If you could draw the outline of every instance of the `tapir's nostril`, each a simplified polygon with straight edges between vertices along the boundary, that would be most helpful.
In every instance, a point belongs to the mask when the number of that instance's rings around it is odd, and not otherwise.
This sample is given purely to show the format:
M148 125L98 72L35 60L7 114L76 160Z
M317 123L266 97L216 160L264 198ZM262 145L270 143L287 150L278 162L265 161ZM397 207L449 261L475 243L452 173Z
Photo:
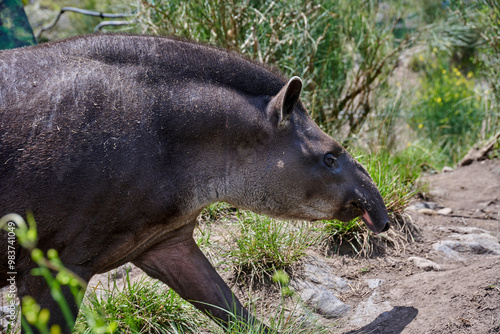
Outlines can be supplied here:
M352 202L350 203L353 208L354 206L354 208L359 210L363 210L361 206L362 205L360 205L356 202Z
M382 230L381 232L383 232L387 231L390 227L390 225L388 221L385 226Z

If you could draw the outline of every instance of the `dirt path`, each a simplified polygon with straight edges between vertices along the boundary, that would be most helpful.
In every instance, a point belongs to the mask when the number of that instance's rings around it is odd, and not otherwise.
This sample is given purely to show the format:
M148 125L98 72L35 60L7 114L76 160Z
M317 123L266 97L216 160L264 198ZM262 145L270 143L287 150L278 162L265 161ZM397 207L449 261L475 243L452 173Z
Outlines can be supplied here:
M346 301L354 310L350 316L342 319L342 332L347 333L500 333L500 245L498 241L500 237L500 160L477 163L453 171L427 177L425 181L429 183L427 203L416 201L410 214L423 235L419 241L409 245L403 254L388 254L377 259L348 261L342 268L346 277L361 286L368 279L382 279L383 283L359 300ZM447 215L437 214L441 207L452 209L440 211Z

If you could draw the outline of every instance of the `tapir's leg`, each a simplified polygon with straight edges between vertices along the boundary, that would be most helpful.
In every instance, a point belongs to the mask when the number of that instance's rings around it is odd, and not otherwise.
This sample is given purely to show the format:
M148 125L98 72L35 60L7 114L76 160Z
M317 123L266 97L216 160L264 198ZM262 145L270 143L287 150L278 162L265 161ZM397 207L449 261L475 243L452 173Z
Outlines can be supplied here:
M161 243L132 262L142 269L149 275L164 282L183 298L189 301L199 309L222 321L222 326L228 324L231 318L230 314L234 315L247 322L257 323L241 304L215 270L190 236L188 239Z

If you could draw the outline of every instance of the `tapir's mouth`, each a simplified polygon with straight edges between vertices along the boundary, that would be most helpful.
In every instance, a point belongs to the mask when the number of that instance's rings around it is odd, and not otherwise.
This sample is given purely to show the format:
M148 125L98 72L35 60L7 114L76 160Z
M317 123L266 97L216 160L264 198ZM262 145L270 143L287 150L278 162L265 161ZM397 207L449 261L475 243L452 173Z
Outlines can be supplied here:
M387 231L390 227L389 223L387 221L382 224L380 224L381 227L376 226L373 221L369 214L366 210L363 210L362 220L363 220L370 230L377 234L383 232Z

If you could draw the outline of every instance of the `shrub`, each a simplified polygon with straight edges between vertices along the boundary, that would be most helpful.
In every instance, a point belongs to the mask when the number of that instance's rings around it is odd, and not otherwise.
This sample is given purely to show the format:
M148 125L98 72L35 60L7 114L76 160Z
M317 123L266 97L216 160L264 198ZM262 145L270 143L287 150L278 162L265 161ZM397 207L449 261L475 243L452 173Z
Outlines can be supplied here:
M412 107L410 118L410 124L417 133L418 138L429 138L435 150L447 153L447 164L455 164L479 138L486 112L481 93L488 93L475 89L474 72L463 73L456 67L443 65L436 56L432 61L425 63L425 74L421 79L421 88L416 94L416 100Z

